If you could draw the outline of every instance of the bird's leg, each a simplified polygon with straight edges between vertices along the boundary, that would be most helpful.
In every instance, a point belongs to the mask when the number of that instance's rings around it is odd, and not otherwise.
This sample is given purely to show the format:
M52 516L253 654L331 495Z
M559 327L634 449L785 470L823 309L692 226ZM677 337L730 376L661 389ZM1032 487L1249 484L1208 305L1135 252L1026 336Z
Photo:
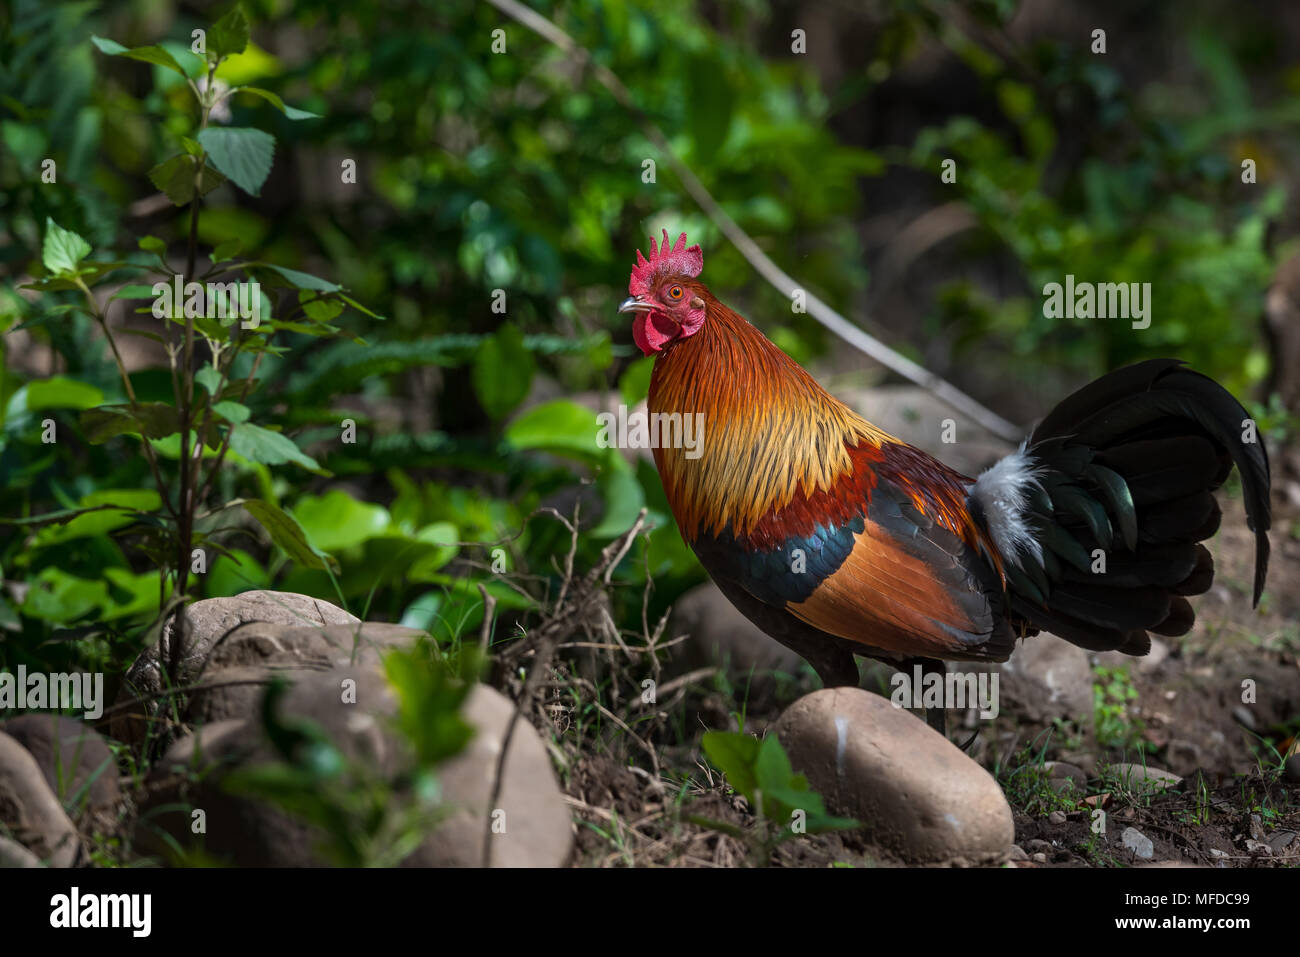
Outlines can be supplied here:
M937 674L942 688L946 675L946 664L941 660L926 658L911 658L902 663L904 668L913 669L918 665L921 669L923 687L930 674ZM926 708L926 723L946 739L946 713L942 705L936 708Z

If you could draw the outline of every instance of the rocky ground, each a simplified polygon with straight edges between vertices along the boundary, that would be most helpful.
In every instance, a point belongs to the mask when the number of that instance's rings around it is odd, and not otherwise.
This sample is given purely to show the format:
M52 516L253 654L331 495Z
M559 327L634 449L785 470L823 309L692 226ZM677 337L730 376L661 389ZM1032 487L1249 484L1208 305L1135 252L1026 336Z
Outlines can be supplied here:
M1300 510L1283 502L1274 526L1272 575L1258 614L1248 607L1252 544L1233 501L1212 549L1219 569L1214 589L1198 601L1198 624L1186 639L1157 643L1143 660L1087 653L1047 635L1028 640L999 668L1000 712L994 720L949 711L949 736L970 745L967 753L888 700L890 669L864 663L860 689L821 690L803 662L753 628L708 584L679 599L669 621L640 635L613 633L599 567L572 587L529 631L531 638L495 647L496 666L459 708L475 736L431 781L418 773L385 655L411 651L421 634L389 623L363 622L327 602L288 593L256 592L192 604L183 642L169 631L118 682L117 705L96 724L32 713L0 722L0 865L100 866L223 863L258 866L369 863L444 866L899 866L1282 866L1300 864L1300 763L1295 743L1300 724ZM778 842L757 839L773 832L701 752L705 730L740 730L776 738L830 812L862 826ZM539 660L547 664L535 686L519 680ZM414 719L435 724L443 718L428 710ZM313 726L335 747L322 750ZM923 412L911 430L926 432Z

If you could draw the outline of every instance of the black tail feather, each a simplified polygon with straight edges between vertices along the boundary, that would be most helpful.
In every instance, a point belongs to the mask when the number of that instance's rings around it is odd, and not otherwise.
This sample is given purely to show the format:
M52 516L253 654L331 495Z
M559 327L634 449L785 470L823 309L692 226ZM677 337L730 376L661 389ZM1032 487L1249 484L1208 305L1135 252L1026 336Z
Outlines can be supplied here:
M1217 532L1222 514L1213 494L1236 466L1240 474L1248 525L1257 538L1253 599L1257 605L1265 583L1269 554L1269 464L1266 451L1241 403L1213 380L1187 369L1176 359L1141 362L1109 374L1066 398L1035 429L1027 444L1042 487L1031 495L1028 516L1043 555L1023 558L1010 576L1011 610L1028 625L1046 630L1090 650L1116 649L1142 655L1149 649L1148 631L1171 637L1188 633L1196 616L1185 596L1206 592L1213 581L1214 563L1209 551L1200 543Z

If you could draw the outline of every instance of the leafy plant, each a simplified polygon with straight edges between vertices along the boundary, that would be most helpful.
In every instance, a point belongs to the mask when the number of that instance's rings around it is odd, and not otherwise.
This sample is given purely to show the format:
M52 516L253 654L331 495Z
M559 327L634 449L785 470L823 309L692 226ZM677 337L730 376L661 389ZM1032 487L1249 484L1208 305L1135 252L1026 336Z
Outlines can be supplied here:
M822 797L810 789L806 776L795 772L784 749L774 734L761 739L742 732L709 731L702 737L702 745L711 762L725 774L730 785L744 796L757 820L756 828L747 831L723 822L693 817L696 822L736 837L749 846L752 862L765 864L781 843L803 835L858 828L862 824L852 819L836 817L826 813Z

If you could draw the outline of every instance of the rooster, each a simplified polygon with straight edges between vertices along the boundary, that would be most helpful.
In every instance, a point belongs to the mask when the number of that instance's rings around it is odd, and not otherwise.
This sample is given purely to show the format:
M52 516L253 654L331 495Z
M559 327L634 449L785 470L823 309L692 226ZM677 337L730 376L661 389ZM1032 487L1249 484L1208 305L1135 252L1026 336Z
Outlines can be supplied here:
M827 687L858 684L857 654L925 675L944 672L944 661L1007 661L1017 640L1046 631L1085 649L1145 655L1152 634L1180 637L1192 628L1195 612L1186 597L1208 591L1214 564L1203 542L1217 531L1221 513L1213 494L1236 465L1241 475L1247 522L1256 537L1253 600L1259 604L1269 557L1269 462L1243 407L1221 385L1171 359L1148 360L1114 371L1073 393L1046 416L1020 447L973 480L875 426L825 391L807 372L701 283L702 251L682 234L672 245L665 229L661 246L651 237L649 258L639 251L621 313L632 313L634 343L655 360L648 393L649 414L703 414L703 454L657 446L653 456L680 532L723 593L752 623L808 661ZM943 711L930 709L928 723L943 734Z

